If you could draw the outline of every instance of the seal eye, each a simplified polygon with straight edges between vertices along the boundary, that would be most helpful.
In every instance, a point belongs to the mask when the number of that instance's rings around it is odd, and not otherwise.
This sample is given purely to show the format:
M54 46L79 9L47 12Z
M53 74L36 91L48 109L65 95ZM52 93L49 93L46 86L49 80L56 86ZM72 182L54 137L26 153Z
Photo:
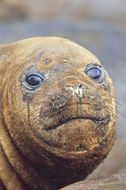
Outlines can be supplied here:
M34 87L40 85L41 83L42 81L43 83L43 80L40 76L33 74L31 75L30 75L26 77L26 81L29 85Z
M87 66L85 71L86 75L87 75L91 78L96 82L101 82L105 75L105 73L102 67L98 65L92 64L91 64Z
M43 82L45 81L45 77L44 73L40 73L37 71L30 71L25 77L22 82L23 86L28 90L34 90L40 87Z
M96 68L96 67L89 69L86 73L88 76L94 79L98 79L100 77L101 73L100 69Z

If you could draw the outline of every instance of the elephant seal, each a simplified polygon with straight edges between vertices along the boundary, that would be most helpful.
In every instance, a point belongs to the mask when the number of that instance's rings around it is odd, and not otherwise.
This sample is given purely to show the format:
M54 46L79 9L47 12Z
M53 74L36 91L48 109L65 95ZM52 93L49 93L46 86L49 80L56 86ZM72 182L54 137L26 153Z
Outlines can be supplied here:
M96 167L106 156L110 150L113 144L116 132L117 118L116 103L112 81L107 72L99 61L94 55L84 48L69 40L55 37L38 37L24 40L9 44L0 46L0 137L0 177L2 186L9 190L30 190L55 190L77 181L83 179L96 168Z

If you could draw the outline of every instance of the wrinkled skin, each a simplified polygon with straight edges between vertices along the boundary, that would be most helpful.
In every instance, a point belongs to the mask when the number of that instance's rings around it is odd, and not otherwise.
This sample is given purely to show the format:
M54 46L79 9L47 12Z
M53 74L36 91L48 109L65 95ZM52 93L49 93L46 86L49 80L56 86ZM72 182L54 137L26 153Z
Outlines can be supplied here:
M16 189L20 190L24 189L37 190L55 190L77 181L84 179L87 175L93 171L96 167L106 156L110 150L114 141L117 122L116 115L116 104L112 82L109 76L97 58L86 49L66 39L51 37L42 37L23 40L15 43L0 46L0 91L1 95L0 102L0 150L1 154L0 163L6 163L6 165L0 166L0 180L7 190ZM103 79L99 82L88 76L85 69L92 64L99 67L103 71L104 75ZM27 75L36 73L43 78L41 84L34 89L26 82Z

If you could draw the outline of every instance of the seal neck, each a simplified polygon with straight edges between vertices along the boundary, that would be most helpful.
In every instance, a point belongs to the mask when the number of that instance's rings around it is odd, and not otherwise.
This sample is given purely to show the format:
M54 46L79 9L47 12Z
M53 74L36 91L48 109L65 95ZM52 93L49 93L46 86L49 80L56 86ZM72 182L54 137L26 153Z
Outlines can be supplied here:
M1 154L0 158L0 170L7 171L4 173L0 171L0 180L1 178L3 184L6 188L8 190L14 190L12 189L19 190L25 190L23 189L30 190L48 190L46 189L56 190L57 188L49 181L48 176L44 176L44 174L37 171L36 170L35 166L31 164L30 163L21 153L12 139L9 131L10 123L9 119L10 117L8 109L9 105L8 104L8 91L7 86L6 84L4 90L1 90L0 94L1 96L0 105L1 109L0 114L0 156ZM13 188L9 188L8 184L10 184L10 180Z
M50 186L52 185L48 183L50 182L42 176L38 176L38 174L30 164L24 159L22 157L20 154L12 141L6 128L6 123L5 125L4 120L1 121L0 126L0 170L0 178L2 181L7 190L13 190L11 189L19 190L23 190L25 189L30 190L34 190L43 189L41 190L48 189L52 189L50 190L57 189ZM11 180L11 188L10 185L10 178ZM4 171L5 171L5 173L1 172Z

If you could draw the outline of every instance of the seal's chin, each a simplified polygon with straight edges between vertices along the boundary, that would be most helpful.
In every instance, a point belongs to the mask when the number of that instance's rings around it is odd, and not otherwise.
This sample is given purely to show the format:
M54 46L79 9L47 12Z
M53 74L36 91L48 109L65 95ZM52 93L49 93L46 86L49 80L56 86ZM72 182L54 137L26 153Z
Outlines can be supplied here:
M107 116L106 117L101 119L89 118L75 118L68 120L67 120L62 123L58 123L58 125L56 125L50 128L45 129L41 137L44 142L45 143L50 147L54 148L58 148L60 152L60 150L67 152L72 152L76 153L87 152L94 149L95 147L99 147L99 140L101 137L102 134L104 139L105 132L103 135L103 131L105 131L104 127L109 123L111 117Z

